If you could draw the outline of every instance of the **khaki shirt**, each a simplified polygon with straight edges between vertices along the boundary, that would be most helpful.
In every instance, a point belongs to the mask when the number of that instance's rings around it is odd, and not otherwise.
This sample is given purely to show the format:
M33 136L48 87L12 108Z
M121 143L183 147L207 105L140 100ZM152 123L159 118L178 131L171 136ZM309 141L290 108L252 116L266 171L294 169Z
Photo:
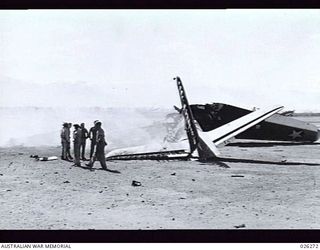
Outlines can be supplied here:
M80 143L81 141L82 132L80 128L79 128L73 131L73 142L76 143Z
M89 136L88 132L86 128L81 128L81 132L82 130L81 135L82 141L85 141Z
M70 141L70 136L69 129L64 127L61 129L61 131L60 136L62 141L68 141L66 142Z
M96 143L105 143L103 144L107 145L105 138L105 133L103 129L102 128L98 128L100 129L97 129L96 136Z

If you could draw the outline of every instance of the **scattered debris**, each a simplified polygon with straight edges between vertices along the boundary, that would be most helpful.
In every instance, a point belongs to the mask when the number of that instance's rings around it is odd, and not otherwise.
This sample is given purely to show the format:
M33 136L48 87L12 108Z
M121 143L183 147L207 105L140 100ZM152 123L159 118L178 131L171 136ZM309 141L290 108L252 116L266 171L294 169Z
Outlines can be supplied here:
M71 183L69 181L65 181L62 183Z
M141 186L141 182L133 180L131 185L134 186Z
M170 175L174 176L176 175L176 174L175 172Z
M233 175L230 177L245 177L242 175Z
M37 155L30 155L30 158L33 158L39 161L49 161L56 160L59 158L56 156L44 157L40 157Z
M36 158L36 160L41 161L49 161L56 160L59 158L56 156L51 156L49 157L42 157Z
M245 228L247 226L244 224L240 224L242 225L234 226L234 228Z
M105 169L103 168L100 170L104 170L109 172L116 173L120 174L121 172L117 170L107 169L109 168Z

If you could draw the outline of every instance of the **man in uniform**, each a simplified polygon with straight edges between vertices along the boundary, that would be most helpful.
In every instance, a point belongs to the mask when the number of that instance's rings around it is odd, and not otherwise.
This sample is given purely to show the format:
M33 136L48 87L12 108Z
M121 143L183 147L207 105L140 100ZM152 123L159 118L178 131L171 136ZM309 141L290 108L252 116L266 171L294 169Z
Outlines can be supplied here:
M81 137L82 133L79 125L78 124L74 124L73 138L74 148L74 165L79 167L81 166L80 159L80 153L81 141Z
M68 141L67 148L67 158L71 160L73 160L73 156L72 158L70 151L71 147L70 136L71 135L70 130L72 126L72 123L68 123L67 132Z
M97 120L95 121L94 122L94 126L90 128L89 133L89 137L91 141L90 150L90 159L91 159L94 153L96 142L96 122L98 122L98 120Z
M86 128L85 129L85 124L83 123L81 123L81 148L80 146L81 152L81 159L84 160L88 160L85 157L86 140L89 136L88 137L88 132Z
M62 147L62 152L61 159L64 160L68 160L67 154L68 140L70 140L69 136L68 135L67 128L68 130L68 123L64 122L66 123L63 123L63 129L62 127L60 135Z
M101 166L104 170L108 170L107 169L105 154L104 149L107 144L105 139L105 135L104 131L101 127L102 123L100 121L96 121L95 123L96 137L92 139L96 140L95 141L95 153L91 159L90 160L89 164L85 164L88 166L92 168L96 160L100 161Z

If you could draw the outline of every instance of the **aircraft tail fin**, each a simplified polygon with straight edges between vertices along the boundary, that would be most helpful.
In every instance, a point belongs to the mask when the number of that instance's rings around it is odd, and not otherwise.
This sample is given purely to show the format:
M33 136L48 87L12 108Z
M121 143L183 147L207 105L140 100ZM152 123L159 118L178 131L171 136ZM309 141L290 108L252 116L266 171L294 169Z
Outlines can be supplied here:
M181 79L177 76L177 77L173 79L176 80L177 85L179 93L181 104L181 112L184 118L185 122L185 128L189 142L190 148L190 153L192 154L197 148L198 142L199 144L198 137L199 137L197 131L194 121L194 118L190 107L188 101Z
M190 154L193 156L198 156L202 160L215 157L219 155L219 152L216 146L212 142L208 136L202 131L199 125L194 118L192 111L189 105L185 90L179 77L173 79L176 80L180 98L182 108L181 109L181 113L183 114L185 121L185 127L189 142L190 148Z

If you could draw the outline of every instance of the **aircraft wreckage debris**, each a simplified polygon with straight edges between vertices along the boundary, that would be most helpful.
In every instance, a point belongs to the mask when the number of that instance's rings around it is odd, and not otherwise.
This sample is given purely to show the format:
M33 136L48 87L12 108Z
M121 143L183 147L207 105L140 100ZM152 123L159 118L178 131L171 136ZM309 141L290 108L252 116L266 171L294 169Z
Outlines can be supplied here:
M171 151L151 152L146 153L128 154L124 154L112 156L105 158L109 161L116 160L171 160L178 159L180 160L184 158L180 155L184 154L186 160L190 154L187 153L183 150L173 150Z
M134 186L141 186L142 185L141 182L133 180L131 185Z
M234 227L238 229L239 228L245 228L247 226L244 224L240 224L242 225L234 226Z
M55 156L45 157L40 157L37 155L30 155L30 158L33 158L37 160L38 161L51 161L56 160L59 158Z
M124 149L117 149L108 153L107 160L192 160L196 159L202 162L221 161L220 154L218 147L229 144L231 139L235 138L265 140L310 142L313 142L319 139L320 135L319 131L316 126L283 115L279 112L283 109L283 105L267 109L259 109L247 110L237 107L221 103L205 104L206 105L196 104L189 105L186 93L181 80L179 77L175 77L181 103L181 108L174 107L183 118L184 122L184 128L186 137L177 142L182 144L172 146L172 151L168 151L170 145L161 146L158 151L149 152L132 148L133 153L128 153L128 148ZM189 145L189 149L181 142L188 139ZM228 159L225 161L232 161L232 159ZM285 161L280 164L287 164ZM242 149L242 151L247 151L247 149Z

